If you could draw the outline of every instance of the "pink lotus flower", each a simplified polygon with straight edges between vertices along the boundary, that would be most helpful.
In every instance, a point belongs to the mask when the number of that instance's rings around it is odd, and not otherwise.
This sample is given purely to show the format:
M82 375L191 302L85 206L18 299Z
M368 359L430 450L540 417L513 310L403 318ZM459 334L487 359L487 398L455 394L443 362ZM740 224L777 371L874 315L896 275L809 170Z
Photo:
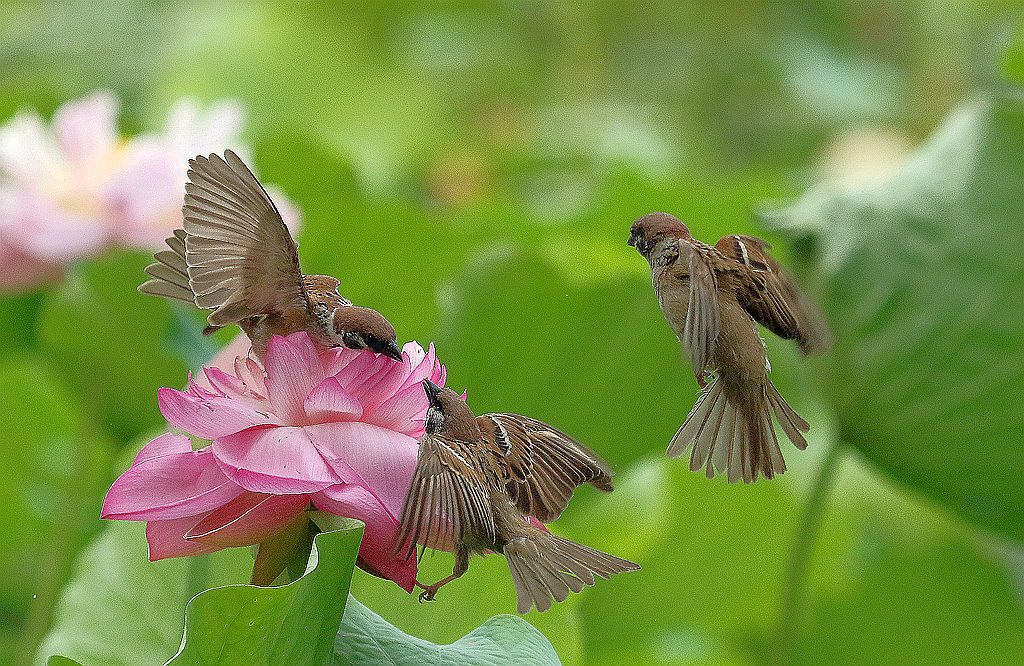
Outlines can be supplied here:
M101 91L79 100L70 101L58 108L49 127L36 112L23 111L0 127L0 291L22 290L59 277L68 263L99 254L113 246L157 248L179 223L188 159L200 153L219 151L229 147L246 154L238 136L245 116L236 102L215 102L204 114L193 100L181 100L172 108L162 131L123 140L117 129L118 102L111 92ZM290 227L298 222L299 212L282 194L271 193Z
M211 443L195 451L188 436L168 433L149 442L109 490L100 516L111 519L146 520L151 559L206 553L226 547L260 543L276 535L312 503L320 510L359 519L367 523L358 559L363 567L412 591L416 572L415 559L399 560L393 555L392 544L414 467L428 402L421 381L426 378L443 385L446 375L431 346L426 355L416 342L405 345L401 363L365 350L316 348L304 331L270 340L264 369L254 359L237 357L233 374L211 367L203 369L212 391L191 380L186 392L167 388L158 391L160 410L173 426Z

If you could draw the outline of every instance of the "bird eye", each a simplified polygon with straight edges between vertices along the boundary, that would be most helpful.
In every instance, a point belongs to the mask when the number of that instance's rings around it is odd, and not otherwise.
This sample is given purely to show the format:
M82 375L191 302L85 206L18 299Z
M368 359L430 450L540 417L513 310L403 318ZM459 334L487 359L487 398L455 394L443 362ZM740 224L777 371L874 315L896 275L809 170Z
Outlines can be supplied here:
M342 335L342 339L345 346L352 349L363 349L367 348L367 344L363 337L360 333L353 331L347 331Z

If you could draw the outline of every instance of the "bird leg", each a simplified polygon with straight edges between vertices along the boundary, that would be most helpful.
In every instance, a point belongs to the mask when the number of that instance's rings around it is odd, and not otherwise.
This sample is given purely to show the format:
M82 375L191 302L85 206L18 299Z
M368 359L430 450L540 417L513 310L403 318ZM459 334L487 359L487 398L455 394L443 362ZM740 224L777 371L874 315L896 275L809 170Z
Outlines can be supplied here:
M423 589L419 596L419 600L421 603L425 601L432 601L440 587L462 576L468 570L469 558L469 551L463 548L457 548L455 566L451 575L431 585L424 585L415 580L414 585Z
M444 585L461 576L453 573L445 578L431 585L424 585L414 580L415 585L423 589L419 596L419 600L421 603L425 601L433 601L438 590Z
M706 388L707 383L703 372L695 373L696 380L700 389Z

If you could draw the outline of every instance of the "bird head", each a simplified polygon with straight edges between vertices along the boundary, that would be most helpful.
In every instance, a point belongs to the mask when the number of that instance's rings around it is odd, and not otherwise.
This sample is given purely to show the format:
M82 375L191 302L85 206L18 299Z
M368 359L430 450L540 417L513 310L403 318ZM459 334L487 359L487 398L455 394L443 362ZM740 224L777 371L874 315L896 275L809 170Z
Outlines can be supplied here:
M429 403L426 418L425 427L427 434L442 434L463 439L467 441L472 441L480 437L480 431L474 414L460 395L448 387L441 388L428 379L424 379L423 384Z
M662 240L669 239L690 238L690 233L686 225L672 215L662 212L653 212L640 218L631 226L631 234L628 244L634 247L645 257L649 258L654 247Z
M341 306L335 311L333 319L334 332L344 346L353 349L367 349L382 354L399 362L403 359L401 350L398 346L394 328L383 315L369 308L354 306Z

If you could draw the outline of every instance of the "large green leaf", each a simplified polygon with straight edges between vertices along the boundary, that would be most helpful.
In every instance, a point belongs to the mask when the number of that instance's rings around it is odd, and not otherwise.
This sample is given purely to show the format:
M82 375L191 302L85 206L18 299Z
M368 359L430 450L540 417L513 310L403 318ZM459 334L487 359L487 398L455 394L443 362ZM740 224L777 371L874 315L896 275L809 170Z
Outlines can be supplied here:
M363 529L360 521L348 520L348 527L315 536L306 574L295 581L281 587L228 586L206 591L193 599L186 608L184 637L181 649L169 663L176 664L239 664L318 664L326 662L345 608L348 591Z
M360 572L353 579L352 594L404 633L441 645L456 642L495 615L515 612L515 593L506 560L498 554L472 559L469 571L461 578L446 585L431 603L418 603L416 596L405 592L389 581L381 580ZM582 664L581 645L582 628L576 609L580 595L571 595L568 600L543 613L533 611L522 618L546 636L564 664ZM420 562L417 579L423 582L433 582L451 574L453 562L452 554L428 552ZM599 581L599 584L608 584L614 581Z
M172 656L172 663L324 663L328 658L341 618L362 531L362 525L352 520L349 528L317 535L306 574L288 585L264 588L227 584L247 577L252 561L247 549L228 549L209 556L147 562L143 525L136 523L113 523L84 553L56 615L54 627L40 648L39 657L60 653L87 664L163 663ZM197 591L223 584L196 596Z
M1019 23L1009 40L1007 46L1002 55L1001 62L1002 73L1018 85L1024 85L1024 24Z
M794 659L797 663L821 663L824 654L833 663L1018 664L1024 639L1024 609L1020 602L1020 549L981 532L941 506L928 502L882 475L858 456L850 456L839 474L819 537L820 546L812 557L806 583L809 606L799 629ZM770 659L774 647L769 642L757 650Z
M208 556L148 562L142 524L121 522L111 523L98 540L83 552L74 579L63 595L52 630L37 653L40 660L56 654L87 664L163 663L173 653L170 663L260 663L318 664L334 659L334 663L371 663L414 664L434 662L423 659L447 657L470 664L559 663L553 648L544 635L519 618L496 616L451 645L437 645L409 635L391 625L357 602L345 607L362 529L360 522L334 516L329 524L337 529L316 535L305 575L286 585L271 588L229 584L246 577L252 561L246 549L227 549ZM343 611L346 619L339 634Z
M495 616L457 641L448 645L439 645L408 635L395 627L350 596L346 609L345 617L335 642L334 664L417 666L460 664L468 666L487 666L529 664L538 666L561 663L550 642L527 622L515 616L507 615Z
M709 663L748 658L752 638L772 632L776 605L793 522L795 499L786 483L730 485L719 479L711 481L658 452L641 460L616 476L616 491L559 520L566 536L637 561L643 569L602 582L582 594L578 609L582 621L585 663Z
M827 370L829 396L838 418L841 442L855 446L894 477L947 503L980 523L1024 539L1024 459L1020 447L1024 421L1019 392L1024 381L1024 276L1020 253L1024 243L1024 102L1018 97L982 98L955 111L887 182L854 192L821 187L811 190L790 208L766 216L771 222L803 237L815 251L826 286L826 301L837 339Z
M619 587L606 580L581 594L577 610L583 629L583 663L775 663L778 655L777 615L797 512L811 469L798 464L777 482L743 486L708 480L659 454L639 461L616 477L616 491L557 521L565 535L636 560L644 569L621 578ZM819 663L825 658L844 663L948 663L972 654L966 663L1009 663L1017 653L1024 630L1024 613L1018 601L1014 573L1020 559L945 511L924 504L853 455L841 465L803 587L809 607L800 615L794 655L799 663ZM827 436L815 436L807 453L818 461ZM814 423L822 423L824 414L805 410Z
M229 549L198 558L178 558L149 562L143 523L116 521L107 525L98 538L81 552L71 581L65 589L55 612L53 626L37 652L38 661L43 661L51 654L65 655L86 664L113 664L164 663L180 647L186 603L201 590L214 585L225 585L245 578L247 567L251 568L252 558L245 549Z

